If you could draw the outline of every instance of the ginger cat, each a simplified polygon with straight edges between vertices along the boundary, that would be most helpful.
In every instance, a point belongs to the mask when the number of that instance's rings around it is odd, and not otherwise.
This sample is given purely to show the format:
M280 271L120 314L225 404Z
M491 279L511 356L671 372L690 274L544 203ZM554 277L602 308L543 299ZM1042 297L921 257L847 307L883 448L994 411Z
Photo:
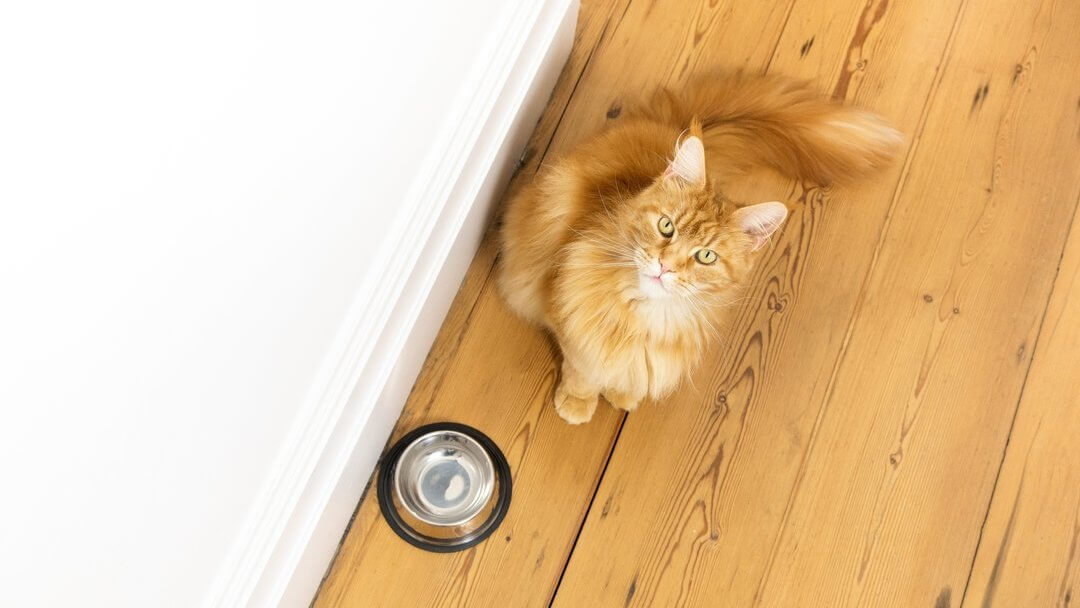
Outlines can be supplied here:
M715 73L701 77L682 90L661 90L622 120L539 171L534 181L508 203L501 234L502 251L498 282L507 303L521 316L552 331L562 352L561 376L553 397L559 416L573 425L591 420L600 394L615 408L631 411L645 398L659 399L674 389L705 351L724 310L748 278L755 254L784 221L788 211L780 201L737 207L721 195L711 177L754 166L767 167L794 178L827 185L864 176L886 165L900 149L901 134L873 114L826 101L804 83L779 78Z

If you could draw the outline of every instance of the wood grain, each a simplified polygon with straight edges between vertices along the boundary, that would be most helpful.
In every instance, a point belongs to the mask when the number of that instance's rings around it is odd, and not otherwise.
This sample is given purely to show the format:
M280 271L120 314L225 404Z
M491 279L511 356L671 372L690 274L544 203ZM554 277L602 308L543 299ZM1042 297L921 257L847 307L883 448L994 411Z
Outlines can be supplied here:
M694 383L663 404L647 405L628 419L598 495L570 564L555 605L752 605L773 558L772 551L782 529L785 510L797 482L849 322L855 311L904 165L900 163L890 174L865 189L833 193L796 188L788 200L796 205L782 236L763 259L744 306L734 311L728 336L707 359ZM915 140L925 120L925 104L938 82L935 75L948 44L960 3L895 3L880 13L881 5L856 2L797 2L769 70L815 79L824 90L834 90L843 77L848 83L838 95L882 112ZM904 56L910 38L922 41L917 61ZM620 551L611 555L606 548L618 544Z
M660 84L677 84L708 65L739 67L812 79L834 97L877 110L894 121L909 136L906 157L878 181L861 189L828 191L755 174L727 188L738 199L786 199L794 210L781 237L765 252L753 283L694 382L663 403L648 403L626 419L602 405L589 425L566 427L552 411L550 391L557 372L549 339L510 316L491 280L497 249L490 233L473 263L394 432L396 437L425 422L450 419L478 426L504 448L514 473L515 495L509 515L494 538L453 556L424 553L395 538L381 519L372 493L365 497L316 603L320 606L608 606L841 606L1066 605L1077 600L1080 466L1067 450L1079 429L1074 375L1080 317L1075 297L1080 235L1060 258L1080 193L1080 4L1071 0L786 0L782 2L597 0L583 2L575 48L527 150L512 192L547 159L620 116L630 96Z
M1042 319L1080 186L1080 148L1076 144L1078 79L1065 77L1080 60L1080 48L1073 33L1080 22L1080 6L1073 2L1014 3L996 0L965 5L917 150L892 209L811 444L811 448L758 599L765 605L803 605L812 599L837 605L926 606L954 602L964 585L1030 359L1030 350Z
M709 359L707 376L659 407L646 407L628 418L554 605L683 605L734 606L945 605L959 599L1028 358L1019 348L1033 340L1075 199L1078 161L1073 112L1075 78L1062 77L1075 61L1074 10L1048 4L900 2L797 3L770 69L799 73L806 60L837 95L871 106L896 119L914 144L893 182L823 200L811 191L762 266L747 304L737 312L727 344Z
M1057 606L1066 608L1080 604L1080 459L1077 455L1077 440L1080 436L1080 389L1077 384L1080 367L1080 224L1074 215L1071 232L1047 312L1033 350L1031 366L979 546L963 606Z

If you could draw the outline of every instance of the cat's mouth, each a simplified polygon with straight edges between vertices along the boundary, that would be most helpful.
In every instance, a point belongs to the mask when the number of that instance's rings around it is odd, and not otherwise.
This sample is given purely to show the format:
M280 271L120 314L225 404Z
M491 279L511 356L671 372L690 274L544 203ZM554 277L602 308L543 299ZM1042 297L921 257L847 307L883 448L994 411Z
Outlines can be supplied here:
M639 287L641 291L646 297L653 298L665 298L670 296L670 292L668 274L656 275L641 272L639 275Z

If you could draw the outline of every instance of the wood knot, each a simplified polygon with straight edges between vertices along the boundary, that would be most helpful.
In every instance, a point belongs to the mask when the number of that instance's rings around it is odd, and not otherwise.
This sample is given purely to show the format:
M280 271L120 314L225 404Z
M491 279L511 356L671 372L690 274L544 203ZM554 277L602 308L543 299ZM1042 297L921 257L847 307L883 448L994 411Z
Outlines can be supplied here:
M935 600L934 608L951 608L951 587L945 586Z
M924 294L923 296L923 300L927 303L932 303L933 299L932 295L928 294Z
M989 89L989 85L988 82L977 88L975 93L973 99L969 113L969 115L974 113L981 105L985 100L988 95Z
M602 519L606 517L609 513L612 504L613 496L609 496L602 507L600 518Z
M727 416L729 412L728 402L726 394L722 393L715 398L713 412L713 416L717 416L723 418Z
M621 114L621 106L617 104L613 104L607 111L605 116L609 119L614 119L618 118Z
M635 574L629 586L627 594L625 598L624 606L629 606L631 603L636 592L637 587L638 573Z

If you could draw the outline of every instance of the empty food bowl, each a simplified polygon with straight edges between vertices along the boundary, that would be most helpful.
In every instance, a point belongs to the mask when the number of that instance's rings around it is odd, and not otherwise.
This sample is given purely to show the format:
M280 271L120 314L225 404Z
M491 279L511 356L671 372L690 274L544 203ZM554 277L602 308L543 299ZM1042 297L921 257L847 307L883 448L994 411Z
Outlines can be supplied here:
M476 429L461 424L445 422L426 425L407 433L385 454L377 482L378 500L383 516L398 536L417 547L435 552L451 552L466 549L482 541L496 529L504 517L511 498L511 478L508 463L500 450L488 437Z

